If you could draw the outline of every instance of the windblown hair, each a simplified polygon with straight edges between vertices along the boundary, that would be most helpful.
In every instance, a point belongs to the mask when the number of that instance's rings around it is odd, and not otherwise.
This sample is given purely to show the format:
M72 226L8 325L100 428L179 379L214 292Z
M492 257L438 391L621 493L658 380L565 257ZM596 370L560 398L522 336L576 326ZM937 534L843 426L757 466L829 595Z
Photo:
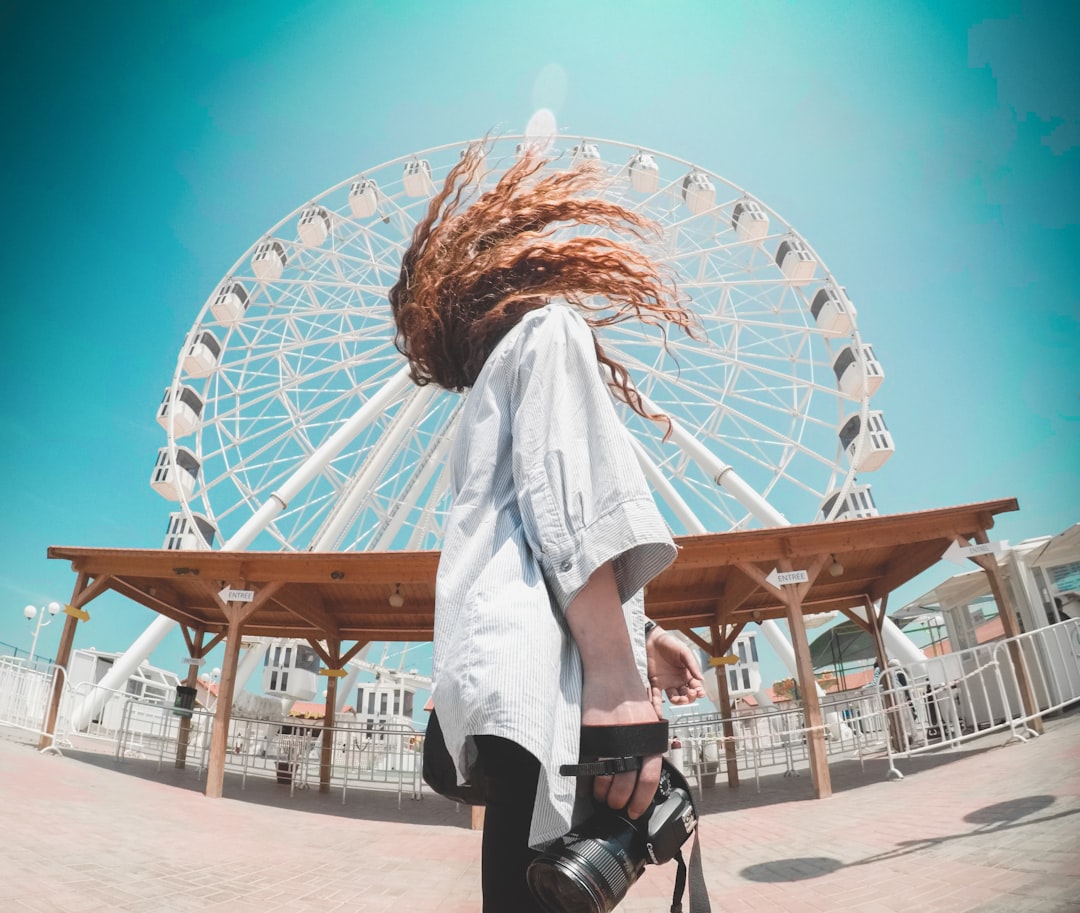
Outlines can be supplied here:
M431 202L403 258L400 277L388 294L397 329L396 346L409 360L412 380L420 386L432 383L457 392L472 386L486 360L501 338L527 314L560 296L579 309L592 329L633 318L661 327L665 346L667 323L694 335L695 317L680 302L673 282L666 281L660 265L630 241L601 235L569 236L558 229L576 226L597 226L611 235L631 236L641 242L660 229L636 212L596 196L608 179L599 168L587 166L543 173L548 161L535 152L526 152L501 177L494 188L476 197L475 191L484 166L485 145L470 145ZM644 418L669 422L665 416L648 413L625 367L606 355L593 333L597 359L610 373L613 392Z

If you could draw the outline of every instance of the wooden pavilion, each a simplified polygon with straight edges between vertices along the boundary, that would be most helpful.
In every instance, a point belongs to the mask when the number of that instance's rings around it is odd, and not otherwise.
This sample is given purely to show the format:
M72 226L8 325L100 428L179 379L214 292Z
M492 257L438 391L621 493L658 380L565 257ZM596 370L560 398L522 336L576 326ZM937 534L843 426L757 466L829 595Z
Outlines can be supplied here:
M228 727L242 637L261 636L305 639L320 656L327 677L326 726L332 726L337 682L349 660L368 642L380 640L423 641L432 639L437 552L286 553L107 549L53 546L48 557L70 561L77 577L55 663L67 666L79 621L88 619L87 604L109 589L180 623L191 657L200 659L224 639L226 646L210 749L205 795L222 795ZM675 562L646 588L646 613L666 628L681 630L716 660L725 655L745 624L783 618L790 627L808 732L807 740L814 794L820 798L832 794L820 712L803 615L839 610L871 633L883 669L887 660L881 632L889 594L936 563L951 544L985 544L996 515L1019 508L1014 498L906 514L678 538L679 554ZM1016 613L994 560L978 556L999 606L1007 637L1018 634ZM1038 708L1019 656L1014 656L1024 708L1033 717ZM60 688L52 693L42 745L51 744L60 698ZM324 739L320 776L321 790L329 789L330 743ZM733 741L728 730L729 783L737 784ZM721 702L730 705L726 675L717 673ZM186 683L193 687L198 667L192 665ZM186 747L182 731L178 765Z

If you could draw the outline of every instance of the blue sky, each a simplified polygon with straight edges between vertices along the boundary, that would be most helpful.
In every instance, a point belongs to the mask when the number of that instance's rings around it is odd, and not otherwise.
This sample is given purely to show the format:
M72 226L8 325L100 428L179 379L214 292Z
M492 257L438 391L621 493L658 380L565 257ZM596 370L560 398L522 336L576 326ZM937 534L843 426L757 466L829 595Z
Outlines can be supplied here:
M993 534L1012 541L1057 532L1080 519L1080 350L1076 280L1080 98L1072 41L1080 31L1078 6L1064 3L621 2L261 2L97 5L7 4L0 14L0 63L8 87L0 172L7 215L1 252L8 345L0 376L6 409L0 467L9 488L0 529L0 641L27 649L32 635L21 608L71 596L74 574L44 556L48 544L159 548L169 508L147 484L163 436L153 417L187 331L218 280L261 233L299 205L359 170L417 150L498 130L519 132L537 107L551 107L562 130L643 145L699 163L763 199L811 242L859 305L859 329L885 366L886 380L873 402L887 417L898 452L872 482L882 512L899 512L1016 495L1022 510L1001 519ZM151 614L112 595L95 602L76 644L121 650L147 625ZM952 572L944 564L893 598L895 607ZM176 670L185 651L178 637L165 642L153 660ZM41 652L52 653L59 635L59 622L42 631Z

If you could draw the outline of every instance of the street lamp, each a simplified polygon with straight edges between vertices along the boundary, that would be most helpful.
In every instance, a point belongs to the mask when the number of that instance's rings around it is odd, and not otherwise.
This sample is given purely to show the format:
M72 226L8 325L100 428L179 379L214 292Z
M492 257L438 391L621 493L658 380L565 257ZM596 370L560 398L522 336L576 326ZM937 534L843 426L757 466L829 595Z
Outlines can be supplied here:
M31 647L29 661L33 664L38 640L41 629L51 623L54 617L62 610L63 606L58 601L51 601L48 605L39 610L35 605L27 605L23 611L24 617L32 622L36 615L38 619L35 629Z

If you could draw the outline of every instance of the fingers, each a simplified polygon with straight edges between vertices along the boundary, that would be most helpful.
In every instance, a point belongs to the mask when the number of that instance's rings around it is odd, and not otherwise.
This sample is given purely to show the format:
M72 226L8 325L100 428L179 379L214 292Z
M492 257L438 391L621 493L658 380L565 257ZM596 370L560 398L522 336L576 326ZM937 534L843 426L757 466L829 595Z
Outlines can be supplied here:
M594 778L593 789L593 795L595 800L600 803L607 804L614 777L610 776L598 776Z
M633 795L638 772L631 771L610 777L598 777L597 781L607 781L607 784L599 782L594 787L594 797L599 801L605 802L609 807L618 810L625 808ZM603 798L596 793L598 789L604 792Z
M666 692L669 702L675 705L685 705L693 703L697 699L704 696L704 690L702 682L697 679L691 678L687 683L672 687L667 689Z
M643 759L641 768L637 771L632 771L612 776L594 777L593 795L596 801L603 803L616 810L626 809L629 816L634 819L640 817L648 808L655 796L662 767L662 756L654 755Z
M664 693L662 689L655 685L651 685L649 690L651 702L658 719L663 719L663 701Z
M661 755L654 755L643 760L642 766L637 772L627 772L611 777L596 777L594 781L594 798L616 810L626 809L629 816L634 819L638 818L647 810L655 796L661 770Z
M627 812L632 819L639 818L649 807L656 793L662 767L662 760L660 755L653 755L644 759L641 767L637 774L636 783L628 800Z

